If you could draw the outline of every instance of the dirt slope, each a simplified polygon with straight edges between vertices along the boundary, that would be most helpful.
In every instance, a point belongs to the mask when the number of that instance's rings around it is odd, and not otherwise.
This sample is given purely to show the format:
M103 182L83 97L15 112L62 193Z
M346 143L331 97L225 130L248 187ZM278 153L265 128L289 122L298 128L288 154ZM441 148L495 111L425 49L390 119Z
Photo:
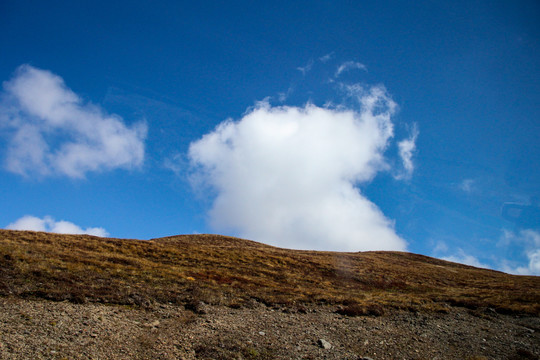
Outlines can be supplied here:
M353 359L368 356L374 359L426 359L539 358L540 277L516 276L452 263L414 254L394 252L341 253L285 250L246 240L214 235L186 235L144 241L0 230L0 358L101 359L158 358L215 359L242 358L246 359L303 358ZM318 339L329 341L331 349L324 349Z

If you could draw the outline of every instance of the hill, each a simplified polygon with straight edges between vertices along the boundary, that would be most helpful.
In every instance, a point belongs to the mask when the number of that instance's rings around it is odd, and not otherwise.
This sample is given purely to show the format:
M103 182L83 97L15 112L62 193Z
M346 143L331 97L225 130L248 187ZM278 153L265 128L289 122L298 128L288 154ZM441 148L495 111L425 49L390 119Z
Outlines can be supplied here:
M121 304L166 303L170 302L182 304L199 299L211 303L239 306L254 298L268 305L277 304L288 305L312 303L342 304L360 311L383 311L382 308L395 309L446 311L449 306L463 306L469 308L490 307L501 313L526 313L538 315L540 310L540 277L515 276L495 271L476 268L409 253L393 252L370 252L348 253L286 250L246 240L216 235L187 235L148 240L133 240L102 238L83 235L63 235L46 233L0 230L0 294L80 302L86 301Z
M0 323L14 335L0 340L0 350L11 349L4 358L26 358L14 356L20 329L34 327L38 332L63 318L66 324L65 332L93 319L97 322L91 326L99 329L98 318L116 319L108 325L108 331L126 320L125 316L139 316L136 324L146 323L142 333L146 340L130 358L290 358L299 354L301 345L289 349L290 336L308 336L299 329L305 327L308 334L320 333L330 337L340 334L333 342L352 337L339 352L325 353L322 345L313 337L314 345L303 353L308 358L343 358L344 354L379 354L376 358L427 358L428 354L439 354L437 358L462 358L472 348L478 355L487 343L491 352L505 354L501 358L521 357L537 359L539 338L540 277L518 276L453 263L415 254L398 252L366 252L352 253L287 250L241 239L216 235L186 235L147 240L101 238L84 235L64 235L35 232L0 230L0 300L5 318ZM267 329L272 323L284 333L272 340L264 331L255 331L253 326L264 317ZM179 338L190 339L191 344L172 345L172 328L179 332L190 330ZM37 349L51 341L54 331L34 336ZM440 345L424 346L419 334L431 335ZM211 335L208 323L223 330L229 345L223 343L223 335ZM65 349L36 357L43 358L58 358L69 351ZM160 344L170 344L169 357L157 353ZM97 357L124 358L116 353L99 353L113 348L97 351ZM79 310L101 315L78 320ZM436 329L453 324L445 339ZM242 340L253 332L267 341ZM523 338L508 332L514 329L524 329ZM462 348L451 339L460 339L471 348ZM384 339L375 336L384 322ZM128 327L113 331L127 337ZM37 353L27 349L21 353L35 358ZM489 340L483 331L501 336ZM378 345L393 339L395 347ZM477 336L485 336L485 344L478 344ZM365 336L360 345L354 336ZM120 350L124 343L118 340L115 344ZM360 327L365 330L371 326L369 333L361 333ZM117 319L127 308L131 311ZM94 338L103 335L97 329ZM171 314L179 321L170 322ZM152 323L148 317L158 317ZM147 334L162 335L155 338Z

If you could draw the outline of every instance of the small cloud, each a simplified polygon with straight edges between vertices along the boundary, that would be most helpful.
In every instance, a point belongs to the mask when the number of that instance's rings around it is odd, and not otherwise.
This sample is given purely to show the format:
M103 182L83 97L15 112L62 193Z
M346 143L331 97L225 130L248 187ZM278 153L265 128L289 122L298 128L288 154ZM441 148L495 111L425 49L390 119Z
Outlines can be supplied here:
M334 56L334 52L331 52L319 58L319 60L323 63L325 63L332 59Z
M286 92L282 92L278 93L278 101L281 103L285 102L293 92L294 91L294 87L292 86L290 86L287 90Z
M475 186L475 180L471 179L464 179L461 183L459 187L461 190L467 193L470 193L474 190Z
M403 140L398 143L399 155L402 161L404 171L396 177L402 179L408 179L411 177L414 170L414 166L412 158L416 149L416 141L419 134L416 123L415 123L412 130L409 138Z
M531 275L540 276L540 248L535 250L530 250L526 252L526 257L527 255L528 262L526 266L511 266L505 263L502 269L503 271L511 274L520 275Z
M502 247L506 247L513 253L520 252L527 261L522 261L510 260L505 258L495 259L491 259L495 266L490 266L478 260L478 258L465 253L462 249L458 249L457 254L441 257L440 253L449 253L446 245L441 246L437 245L433 252L434 256L445 260L483 268L490 268L512 274L521 275L540 275L540 232L532 229L526 229L518 232L503 230L502 234L497 246Z
M461 249L459 249L457 255L453 255L440 258L444 260L476 267L489 269L492 268L488 265L481 262L475 257L471 255L467 254Z
M528 247L536 247L540 248L540 234L538 231L531 229L525 229L521 230L517 233L506 229L504 229L500 241L500 245L506 245L517 244L521 246Z
M505 229L501 238L500 244L518 246L523 248L523 253L526 257L528 262L527 262L526 266L521 265L511 264L507 261L503 261L502 270L509 273L521 275L540 275L540 232L532 229L524 229L526 230L521 230L517 233Z
M0 106L0 123L10 138L7 145L5 166L8 171L25 176L50 176L57 175L84 179L86 172L110 170L117 168L131 169L140 167L143 163L145 150L144 141L148 128L143 121L129 127L125 125L122 118L113 114L108 114L98 106L85 102L66 86L62 78L48 71L35 68L29 65L22 65L17 69L15 77L3 84Z
M297 67L297 71L298 70L303 74L301 75L305 75L312 69L314 62L312 59L303 67Z
M188 167L188 163L186 160L184 155L179 153L177 153L165 159L163 163L163 166L167 169L173 172L175 175L180 177L185 171Z
M367 71L367 67L363 64L358 62L351 61L347 61L340 65L337 69L334 76L336 78L340 76L343 72L352 70L357 69Z
M60 221L55 221L52 217L48 216L42 218L26 215L7 226L6 229L13 230L22 230L39 231L64 234L85 234L103 237L109 236L109 233L104 229L100 227L93 227L84 229L70 222L62 220Z
M446 243L442 241L438 241L436 245L433 250L433 253L436 254L447 253L449 249Z
M536 198L532 196L530 204L520 203L511 203L513 202L504 203L501 209L501 214L504 219L514 224L517 229L527 230L528 229L540 229L540 207Z

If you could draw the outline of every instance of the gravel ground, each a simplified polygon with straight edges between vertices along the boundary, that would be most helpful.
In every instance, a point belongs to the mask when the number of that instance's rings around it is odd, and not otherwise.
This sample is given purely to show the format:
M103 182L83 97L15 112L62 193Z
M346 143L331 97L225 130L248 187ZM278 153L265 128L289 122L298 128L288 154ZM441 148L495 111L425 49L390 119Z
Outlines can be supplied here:
M472 311L460 308L451 308L449 313L435 314L400 312L378 317L347 317L336 313L336 307L326 306L292 309L269 308L254 301L249 308L234 309L221 306L201 305L197 314L176 305L155 305L148 309L90 303L82 304L13 298L0 298L0 359L360 359L365 356L374 359L538 359L540 352L540 318L528 316L522 317L498 314L490 309Z

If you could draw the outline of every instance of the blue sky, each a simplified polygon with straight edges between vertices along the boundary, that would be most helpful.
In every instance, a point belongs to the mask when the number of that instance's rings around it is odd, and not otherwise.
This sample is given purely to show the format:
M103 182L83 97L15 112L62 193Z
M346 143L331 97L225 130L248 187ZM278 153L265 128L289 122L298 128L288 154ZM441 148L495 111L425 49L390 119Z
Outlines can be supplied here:
M1 1L0 6L0 158L0 227L103 235L142 239L188 233L218 233L240 236L288 248L339 250L404 250L514 273L540 275L540 140L540 5L535 1L494 2L488 1L329 1L259 2L221 1L186 3L177 1L85 2Z

